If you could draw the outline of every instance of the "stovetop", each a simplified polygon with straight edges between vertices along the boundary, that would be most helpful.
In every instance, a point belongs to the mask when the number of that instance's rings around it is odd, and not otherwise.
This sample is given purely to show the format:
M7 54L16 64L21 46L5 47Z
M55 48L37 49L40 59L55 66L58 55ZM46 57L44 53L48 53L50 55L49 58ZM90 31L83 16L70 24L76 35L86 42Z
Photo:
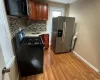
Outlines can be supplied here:
M22 44L25 45L39 45L43 44L41 38L42 37L26 37L22 40Z

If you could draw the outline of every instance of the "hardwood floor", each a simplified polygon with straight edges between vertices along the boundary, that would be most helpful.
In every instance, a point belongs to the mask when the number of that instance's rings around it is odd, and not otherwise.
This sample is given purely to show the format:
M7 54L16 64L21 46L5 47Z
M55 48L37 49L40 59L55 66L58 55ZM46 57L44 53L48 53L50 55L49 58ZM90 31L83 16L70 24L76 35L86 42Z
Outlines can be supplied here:
M71 52L70 53L58 54L54 54L51 49L49 49L45 51L44 56L44 72L43 74L39 74L31 76L25 77L20 78L20 80L100 80L100 75L97 73L86 64L82 61L75 55Z

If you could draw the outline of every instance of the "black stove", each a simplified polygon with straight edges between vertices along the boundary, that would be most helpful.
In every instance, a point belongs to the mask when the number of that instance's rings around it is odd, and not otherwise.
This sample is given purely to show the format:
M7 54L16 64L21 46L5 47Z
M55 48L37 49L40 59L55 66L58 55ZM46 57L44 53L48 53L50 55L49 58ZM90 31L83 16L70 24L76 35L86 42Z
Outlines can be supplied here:
M22 31L18 33L17 33L15 37L15 41L17 46L16 51L16 56L18 65L19 73L20 71L20 76L28 76L40 73L43 73L43 59L44 53L43 55L44 51L44 45L41 37L40 36L34 37L25 37L25 35L23 31Z

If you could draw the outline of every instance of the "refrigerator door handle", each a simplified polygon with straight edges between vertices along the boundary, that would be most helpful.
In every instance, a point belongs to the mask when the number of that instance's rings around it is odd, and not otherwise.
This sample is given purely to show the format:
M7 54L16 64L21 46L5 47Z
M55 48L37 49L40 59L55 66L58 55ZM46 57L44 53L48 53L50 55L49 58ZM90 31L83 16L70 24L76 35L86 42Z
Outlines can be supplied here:
M63 22L63 31L62 38L62 42L64 42L64 40L66 33L66 22L67 21Z

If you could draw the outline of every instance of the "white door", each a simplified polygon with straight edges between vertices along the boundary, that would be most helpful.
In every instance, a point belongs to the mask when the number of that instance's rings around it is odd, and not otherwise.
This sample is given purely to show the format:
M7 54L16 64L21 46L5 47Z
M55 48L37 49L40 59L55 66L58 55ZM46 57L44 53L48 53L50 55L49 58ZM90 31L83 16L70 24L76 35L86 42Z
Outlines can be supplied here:
M5 74L2 73L3 68L6 66L5 62L2 51L1 44L0 46L0 80L9 80L9 75L7 73Z
M14 56L12 50L11 42L10 38L11 40L9 29L7 18L5 9L4 2L3 1L5 0L0 0L0 80L11 80L9 78L9 74L7 73L3 75L2 72L3 68L8 66L8 64L11 58Z
M49 13L50 17L49 15L50 20L49 18L50 21L48 23L48 27L47 31L48 31L50 38L49 36L50 43L49 43L51 46L51 39L52 27L52 19L53 17L64 16L64 10L65 9L61 8L50 7L50 15Z

